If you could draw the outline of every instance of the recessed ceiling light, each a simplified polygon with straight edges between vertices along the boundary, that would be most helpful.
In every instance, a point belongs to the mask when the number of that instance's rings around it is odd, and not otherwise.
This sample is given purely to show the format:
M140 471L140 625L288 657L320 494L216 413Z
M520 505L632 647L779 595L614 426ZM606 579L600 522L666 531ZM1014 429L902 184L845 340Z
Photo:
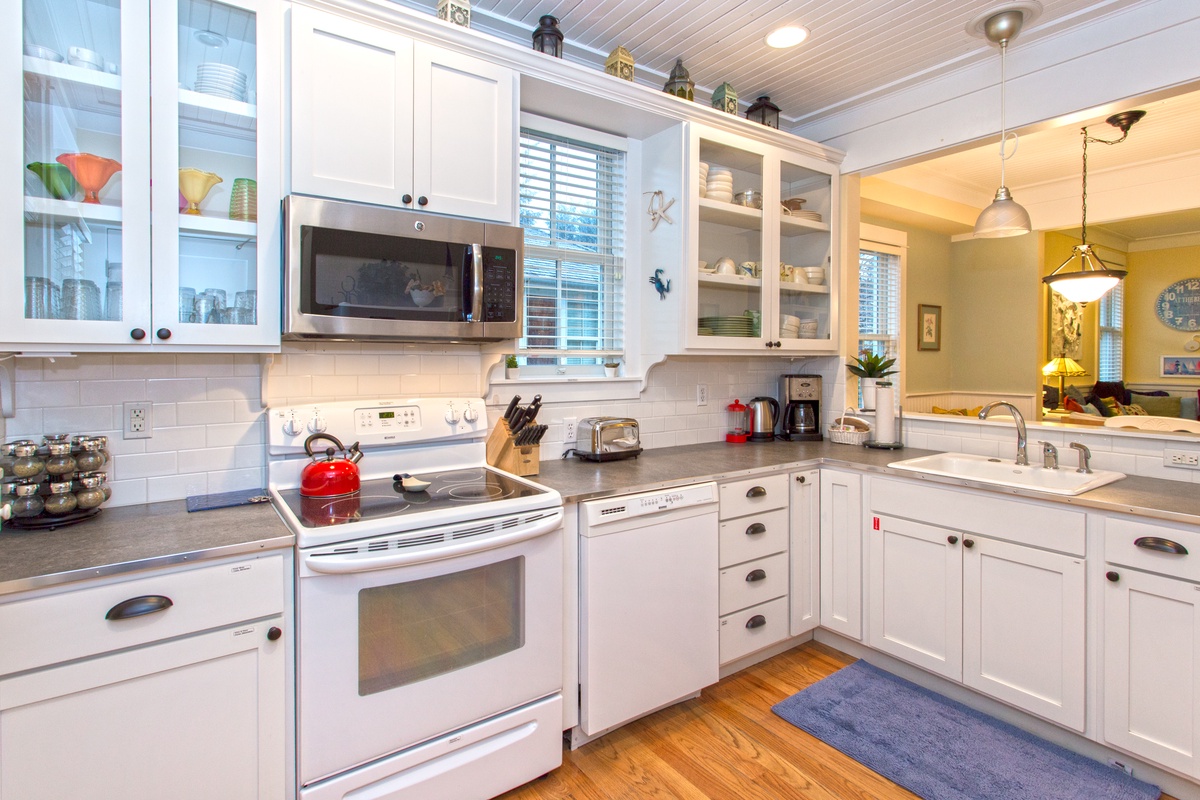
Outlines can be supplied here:
M793 47L803 42L809 36L809 31L806 27L795 25L790 25L775 29L767 35L765 41L768 46L779 49Z

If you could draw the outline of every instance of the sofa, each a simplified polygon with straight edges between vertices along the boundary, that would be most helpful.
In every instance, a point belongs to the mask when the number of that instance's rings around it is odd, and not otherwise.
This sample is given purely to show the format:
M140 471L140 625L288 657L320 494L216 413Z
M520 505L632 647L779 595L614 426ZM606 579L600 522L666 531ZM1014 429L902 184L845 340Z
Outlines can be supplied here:
M1200 392L1190 388L1177 390L1174 394L1165 390L1127 387L1122 381L1112 382L1098 382L1086 391L1078 386L1067 386L1062 404L1067 411L1088 414L1106 418L1122 415L1142 415L1162 417L1172 417L1193 420L1200 419ZM1058 404L1057 390L1046 386L1052 391L1046 392L1044 402L1047 407L1054 407Z

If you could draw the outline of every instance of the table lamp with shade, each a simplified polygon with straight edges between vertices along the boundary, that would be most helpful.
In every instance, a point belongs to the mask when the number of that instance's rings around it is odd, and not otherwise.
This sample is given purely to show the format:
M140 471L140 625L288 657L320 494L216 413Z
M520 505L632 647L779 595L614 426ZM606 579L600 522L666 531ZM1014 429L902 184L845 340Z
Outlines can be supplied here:
M1058 377L1058 402L1055 410L1063 410L1064 406L1065 379L1069 377L1081 377L1087 375L1087 371L1072 359L1064 355L1060 355L1049 362L1042 368L1043 377Z

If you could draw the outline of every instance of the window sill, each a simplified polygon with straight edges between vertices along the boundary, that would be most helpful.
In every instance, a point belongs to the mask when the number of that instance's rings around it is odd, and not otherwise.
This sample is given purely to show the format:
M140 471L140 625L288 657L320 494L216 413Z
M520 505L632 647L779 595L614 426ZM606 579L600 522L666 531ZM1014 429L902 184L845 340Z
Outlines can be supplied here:
M498 403L508 398L500 396L516 391L524 395L528 392L542 394L547 402L581 402L637 400L645 383L642 376L605 377L601 376L542 376L520 377L514 380L500 378L489 381L490 403Z

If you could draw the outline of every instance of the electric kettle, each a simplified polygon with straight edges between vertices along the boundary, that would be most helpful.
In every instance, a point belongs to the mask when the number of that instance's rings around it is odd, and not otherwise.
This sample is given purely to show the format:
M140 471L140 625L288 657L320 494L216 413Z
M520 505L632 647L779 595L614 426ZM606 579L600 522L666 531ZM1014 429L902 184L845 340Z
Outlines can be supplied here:
M749 441L760 442L771 441L775 440L775 427L779 417L780 408L778 403L773 397L758 397L751 400L748 404L750 419L749 428L750 432Z

